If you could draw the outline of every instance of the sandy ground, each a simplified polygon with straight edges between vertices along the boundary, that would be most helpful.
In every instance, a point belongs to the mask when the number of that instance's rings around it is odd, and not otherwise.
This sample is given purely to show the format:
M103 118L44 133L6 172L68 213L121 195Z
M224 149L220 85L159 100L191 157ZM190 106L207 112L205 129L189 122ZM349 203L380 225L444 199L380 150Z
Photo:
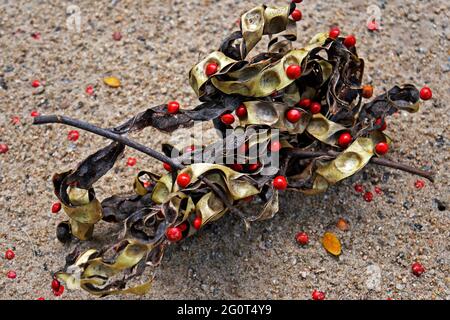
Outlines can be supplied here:
M418 115L402 114L390 120L388 132L395 140L390 157L436 171L437 179L419 191L414 186L416 178L406 173L371 166L356 176L332 188L324 195L310 197L291 192L283 194L279 213L273 220L255 223L248 233L237 218L228 216L203 230L199 235L169 249L151 291L143 299L240 299L309 299L314 289L323 290L329 299L450 299L449 141L449 89L450 53L449 2L445 0L425 1L305 1L301 6L305 19L299 24L299 47L315 34L337 23L345 33L357 35L359 55L366 58L366 82L374 84L376 95L398 83L428 84L433 90L434 100L424 103ZM78 291L66 292L59 298L53 296L50 289L51 273L62 267L67 249L55 239L55 226L63 218L62 213L52 214L49 209L55 200L50 179L54 172L66 170L106 143L103 139L83 132L75 144L67 140L68 128L60 126L31 127L30 111L36 110L43 114L61 113L106 127L114 125L148 107L177 98L184 106L196 106L196 98L187 81L187 72L196 61L218 46L222 38L231 32L239 15L260 2L231 0L119 1L113 7L109 1L0 1L0 121L0 143L9 144L9 152L0 156L0 298L5 299L88 299L90 295ZM162 170L160 164L132 150L127 150L124 158L96 187L99 200L114 193L131 191L133 175L140 169ZM338 258L331 257L320 245L320 236L327 231L336 232L343 244L343 254ZM366 29L367 7L372 4L381 7L382 32L370 33ZM156 148L171 137L147 129L134 138ZM66 9L72 3L81 9L81 31L68 30ZM370 190L379 185L384 192L368 204L352 188L357 181ZM122 87L115 89L104 86L102 77L113 74L122 80ZM300 248L293 239L298 230L310 234L310 245ZM427 270L419 279L411 274L411 263L419 260ZM117 227L102 223L95 234L95 241ZM334 225L340 217L349 220L350 230L342 233ZM30 84L35 78L45 83L45 91L37 95ZM15 249L16 258L9 262L2 257L7 247ZM138 164L132 168L125 166L127 156L138 157ZM6 278L7 270L16 270L17 278L13 280ZM123 39L115 42L111 36L116 30L122 33ZM10 123L11 116L19 116L22 122L15 126ZM95 97L85 94L88 84L94 87ZM39 41L30 36L36 31L41 35ZM272 1L279 6L287 1Z

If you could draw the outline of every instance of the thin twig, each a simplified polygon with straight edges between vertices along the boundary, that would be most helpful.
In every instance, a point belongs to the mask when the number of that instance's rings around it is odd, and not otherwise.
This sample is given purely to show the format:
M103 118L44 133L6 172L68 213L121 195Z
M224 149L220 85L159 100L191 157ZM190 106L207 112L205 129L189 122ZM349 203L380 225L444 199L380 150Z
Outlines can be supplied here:
M404 164L400 163L384 158L372 157L369 163L383 166L401 170L409 173L418 175L423 177L427 179L432 182L434 182L434 173L426 171ZM324 156L334 157L333 158L337 157L340 153L333 151L307 151L298 149L294 149L290 151L290 155L300 158L314 158Z

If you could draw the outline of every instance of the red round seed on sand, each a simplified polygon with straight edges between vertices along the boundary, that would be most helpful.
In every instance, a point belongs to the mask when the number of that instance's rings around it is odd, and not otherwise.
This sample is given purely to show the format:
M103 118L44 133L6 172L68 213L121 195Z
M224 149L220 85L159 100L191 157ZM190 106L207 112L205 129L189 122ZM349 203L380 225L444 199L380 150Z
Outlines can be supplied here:
M40 115L38 111L34 110L30 113L31 118L32 117L36 117Z
M62 295L64 291L65 288L64 285L60 285L58 290L56 292L54 289L53 293L56 297L57 295L57 297Z
M9 272L8 270L7 277L10 279L15 279L17 277L17 273L14 271L10 270Z
M52 213L56 213L60 211L62 206L60 202L57 202L53 204L51 208Z
M41 84L39 80L33 80L31 86L32 84L32 87L36 88L40 86Z
M296 236L295 238L298 244L303 245L301 246L308 244L309 242L309 236L304 232L299 232Z
M334 27L330 29L329 34L329 38L334 39L336 39L340 34L340 29L338 27Z
M53 279L51 285L52 290L54 291L58 291L61 285L59 281L57 279Z
M127 166L130 166L131 167L136 165L137 163L137 159L133 157L129 157L127 160Z
M120 41L122 38L122 34L120 32L116 31L117 32L114 32L112 36L113 40L118 41Z
M274 188L278 190L284 190L286 189L288 184L286 178L283 176L278 176L274 178L273 183Z
M301 67L298 65L292 64L294 65L289 65L286 70L286 75L287 75L289 79L293 80L298 79L301 75Z
M70 130L68 134L68 140L71 141L75 142L76 141L79 139L79 132L76 130Z
M383 193L382 189L381 188L377 186L377 187L374 188L375 193L379 195Z
M420 98L425 101L431 99L432 97L432 92L430 88L426 86L424 86L420 91Z
M425 268L418 262L416 262L412 264L411 269L413 274L418 277L422 275L425 271Z
M170 101L167 106L167 109L169 114L174 114L178 113L180 108L180 104L176 101Z
M355 184L354 187L355 191L359 193L362 193L364 190L363 186L360 184Z
M425 186L425 182L422 180L416 180L414 184L415 188L417 189L421 189Z
M169 241L174 242L180 241L182 238L182 231L177 227L170 227L172 228L168 228L166 232L166 236Z
M368 191L364 193L364 197L363 195L365 201L367 202L371 202L373 199L373 193L369 191Z
M9 148L7 144L0 144L0 154L3 154L8 152L9 150Z
M325 298L325 293L321 291L315 290L312 293L312 299L315 300L324 300Z
M86 94L91 95L95 94L94 93L94 89L93 86L89 85L90 86L87 86L85 90Z
M295 9L291 14L291 18L292 17L294 21L300 21L302 18L302 13L299 9Z
M46 299L44 297L40 297L35 300L41 300L42 301Z
M343 44L348 48L354 47L356 44L356 39L354 35L350 35L348 36L344 39L344 40Z
M17 116L13 116L11 119L11 123L15 125L19 124L20 122L20 118Z
M15 255L14 251L10 249L7 249L5 253L5 257L7 260L11 260L14 259Z
M216 63L208 63L206 66L205 70L205 74L209 77L217 73L218 69L218 64Z
M39 32L33 32L31 35L33 39L38 40L40 40L41 36L41 33Z
M376 153L380 155L383 155L387 153L389 149L389 145L387 143L383 142L380 142L376 144L375 149Z

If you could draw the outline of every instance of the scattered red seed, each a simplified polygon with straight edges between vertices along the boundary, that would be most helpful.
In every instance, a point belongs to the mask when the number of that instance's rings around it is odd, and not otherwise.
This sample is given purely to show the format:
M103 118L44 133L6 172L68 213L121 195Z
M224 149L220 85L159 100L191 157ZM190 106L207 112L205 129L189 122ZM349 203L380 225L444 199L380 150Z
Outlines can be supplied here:
M242 164L237 164L238 163L234 164L231 164L230 167L232 169L235 171L239 172L243 171L243 168Z
M259 169L261 165L259 162L254 164L249 164L248 166L248 170L251 172L253 172Z
M197 230L199 230L201 228L202 224L202 218L200 216L196 216L196 217L193 222L193 227Z
M345 38L343 43L347 48L354 47L356 43L356 39L354 35L350 35Z
M234 123L235 119L235 117L230 113L226 113L228 114L223 114L221 117L221 122L225 124L226 125L230 125Z
M186 187L190 184L191 178L189 174L187 173L180 173L177 178L177 183L181 188L185 188Z
M188 227L186 222L185 222L181 224L177 227L179 228L181 232L183 232L188 229L186 228Z
M339 136L338 141L339 146L343 147L344 148L348 146L351 142L352 141L352 137L350 133L346 132L344 133L343 133Z
M32 85L32 87L36 88L40 86L41 84L39 80L34 80L31 85Z
M0 154L3 154L8 152L9 150L9 148L7 144L0 144Z
M172 170L171 166L170 165L170 164L164 162L163 165L164 169L169 172L173 171Z
M288 184L286 178L283 176L278 176L274 178L273 183L274 188L278 190L284 190L286 189Z
M9 272L8 270L7 277L10 279L14 279L18 276L17 275L15 271L10 270Z
M44 297L40 297L35 300L45 300L45 298Z
M425 182L422 180L416 180L414 184L415 188L417 189L421 189L425 186Z
M113 40L118 41L120 41L122 38L122 34L120 32L116 31L117 32L114 32L112 36Z
M136 165L137 163L137 159L133 157L129 157L127 160L127 161L126 165L131 167Z
M276 152L281 151L279 150L283 147L282 146L279 140L271 142L270 147L270 151L272 152Z
M91 95L95 94L94 93L94 89L93 86L89 85L90 86L87 86L85 90L86 94Z
M369 191L368 191L364 193L364 197L363 195L365 201L367 202L371 202L373 199L373 193Z
M424 86L420 91L420 98L425 101L426 100L428 100L432 98L432 92L430 88L426 86Z
M53 294L58 297L59 295L60 297L63 293L65 288L64 285L60 285L58 290L57 291L53 291Z
M375 193L379 195L383 193L382 189L381 188L377 186L377 187L374 188Z
M373 86L369 85L364 85L362 88L362 96L365 98L371 98L373 95Z
M56 213L60 211L62 206L60 202L57 202L53 204L51 208L52 213Z
M372 21L370 21L367 25L369 31L377 31L379 28L378 23L374 20Z
M14 251L10 249L7 249L5 253L5 257L7 260L11 260L14 259L15 255Z
M34 110L30 113L31 118L32 117L36 117L40 115L38 111Z
M299 9L295 9L291 14L291 18L292 17L294 21L300 21L302 18L302 13Z
M206 66L205 70L205 74L209 77L215 74L218 70L218 64L216 63L208 63Z
M386 120L383 121L381 118L377 118L375 122L375 125L380 126L381 126L379 130L382 131L386 130L387 126Z
M312 114L316 114L320 113L321 109L321 104L317 102L313 102L310 106L309 108Z
M362 193L364 190L363 186L360 184L355 184L354 187L355 191L359 193Z
M307 245L309 242L309 236L304 232L299 232L296 236L295 238L298 244L302 245Z
M241 104L236 110L235 112L236 114L239 118L243 118L247 116L247 107L246 109L245 105Z
M387 153L389 149L389 147L387 143L384 142L380 142L376 144L375 149L376 153L380 155L383 155Z
M300 106L298 107L307 108L311 105L311 100L307 98L302 98L299 102L298 104Z
M41 36L41 33L39 32L35 32L31 34L32 38L36 40L40 40Z
M286 70L286 74L288 77L288 78L293 80L298 79L301 75L301 68L299 65L295 65L289 65Z
M419 262L415 262L414 264L413 262L411 269L413 274L418 277L422 275L425 271L425 268Z
M54 291L58 291L61 285L61 284L57 279L53 279L51 285L52 290Z
M79 139L79 132L76 130L70 130L68 133L68 140L71 141L75 142L76 141Z
M182 231L177 227L170 227L172 228L168 228L166 232L166 236L169 241L174 242L180 241L182 238Z
M180 104L176 101L170 101L167 106L168 113L173 114L174 114L178 113L180 108Z
M17 116L13 116L11 119L11 123L15 125L19 124L20 122L20 118Z
M334 39L336 39L340 34L340 29L338 27L334 27L330 29L329 34L329 38Z
M286 114L286 118L289 122L294 123L298 122L300 119L302 115L301 111L300 111L297 109L289 109Z
M325 298L325 293L321 291L315 290L312 293L312 299L315 300L324 300Z

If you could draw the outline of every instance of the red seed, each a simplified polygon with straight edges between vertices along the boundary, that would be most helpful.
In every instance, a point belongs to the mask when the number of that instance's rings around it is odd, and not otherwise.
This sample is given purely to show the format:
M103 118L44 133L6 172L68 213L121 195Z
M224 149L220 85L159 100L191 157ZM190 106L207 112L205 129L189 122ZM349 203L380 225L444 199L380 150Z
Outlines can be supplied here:
M57 202L53 204L51 208L52 213L56 213L60 211L62 206L60 202Z
M325 293L321 291L315 290L312 293L312 299L315 300L324 300L325 298Z
M226 125L230 125L234 123L235 119L235 117L230 113L228 113L221 116L221 122L225 124Z
M286 189L288 184L286 178L283 176L278 176L274 178L273 183L274 188L278 190L284 190Z
M68 140L71 141L75 142L76 141L79 139L79 132L76 130L70 130L68 134Z
M40 297L35 300L45 300L45 298L44 297Z
M307 108L311 105L311 100L307 98L304 98L300 100L298 104L300 106L298 107Z
M64 285L60 285L58 290L56 292L54 289L53 294L56 296L61 296L63 293L65 288Z
M418 277L422 275L425 271L425 269L419 262L415 262L414 264L413 262L411 269L413 274Z
M171 227L167 229L166 234L167 239L172 242L176 242L181 240L182 238L182 231L177 227Z
M144 181L143 184L144 188L149 188L151 186L151 182L149 181Z
M19 124L20 122L20 118L17 116L13 116L11 119L11 123L15 125Z
M432 98L432 92L430 88L426 86L424 86L420 91L420 98L425 101L426 100L428 100Z
M373 86L369 85L364 85L362 88L362 96L367 99L372 97L373 95Z
M34 80L31 85L32 85L32 87L36 88L40 86L41 84L39 80Z
M387 126L386 120L383 121L381 118L377 118L375 122L376 127L377 126L381 126L379 130L382 131L386 130Z
M321 104L317 102L313 102L310 106L310 108L309 108L312 114L316 114L320 113L321 109Z
M298 122L300 119L302 115L301 111L300 111L297 109L289 109L286 114L286 118L289 122L294 123Z
M234 164L231 164L230 167L232 169L235 171L239 172L243 171L243 166L241 164L237 164L238 163Z
M205 74L209 77L215 74L218 70L218 64L216 63L208 63L206 66L205 70Z
M343 147L344 148L348 146L351 142L352 141L352 137L350 133L344 132L346 133L343 133L339 136L338 141L339 146Z
M9 272L8 270L7 277L10 279L14 279L18 276L17 275L15 271L10 270Z
M288 78L293 80L298 79L301 75L301 67L298 65L289 65L286 70L286 74L288 77Z
M34 110L30 113L31 118L32 117L36 117L40 115L38 111Z
M183 232L188 229L186 228L188 227L186 222L185 222L181 224L177 227L179 228L181 232Z
M236 110L235 112L236 114L239 118L243 118L247 116L247 107L246 109L245 105L241 104Z
M176 101L170 101L167 106L167 109L169 114L174 114L178 113L180 108L180 104Z
M362 185L360 184L355 184L354 188L356 192L361 193L362 193L364 189Z
M36 40L40 40L41 36L41 33L39 32L35 32L31 34L32 38Z
M302 18L302 13L299 9L295 9L291 14L291 18L292 17L294 21L300 21Z
M120 32L116 31L117 32L114 32L112 36L113 40L118 41L120 41L122 38L122 34Z
M374 20L372 21L370 21L367 25L368 30L371 31L377 31L379 28L378 23Z
M425 186L425 182L422 180L416 180L414 184L415 188L417 189L421 189Z
M273 141L272 143L271 141L270 147L270 151L272 152L276 152L280 151L280 150L282 147L281 143L279 142L281 141Z
M94 93L94 89L93 86L89 85L90 86L87 86L85 90L86 94L91 95L95 94Z
M0 154L3 154L8 152L9 150L9 148L7 144L0 144Z
M130 166L131 167L136 165L137 163L137 159L133 157L129 157L127 160L127 166Z
M182 173L178 175L177 179L177 183L181 188L185 188L186 187L190 184L191 178L188 173Z
M5 253L5 257L7 260L11 260L14 259L15 255L14 251L10 249L7 249Z
M194 219L193 223L193 227L197 230L199 230L201 228L202 224L202 218L199 216L198 216Z
M379 195L383 193L382 189L381 188L377 186L377 187L374 188L375 193Z
M348 36L344 39L344 40L343 44L348 48L354 47L356 44L356 39L354 35L350 35Z
M340 34L340 29L338 27L334 27L330 29L329 34L329 38L334 39L336 39Z
M309 242L309 236L304 232L299 232L296 236L295 238L298 244L302 245L307 245Z
M371 202L373 200L373 196L372 192L368 191L364 193L364 197L363 195L365 201L367 202Z
M259 162L254 164L249 164L248 166L248 170L251 172L253 172L259 169L261 165Z
M172 170L171 166L170 165L170 164L164 162L163 165L164 169L169 172L173 171Z
M384 142L379 142L381 143L377 143L375 147L375 150L377 154L382 155L386 154L388 152L389 148L388 144Z
M58 291L61 285L59 281L57 279L53 279L51 283L51 287L53 291Z

